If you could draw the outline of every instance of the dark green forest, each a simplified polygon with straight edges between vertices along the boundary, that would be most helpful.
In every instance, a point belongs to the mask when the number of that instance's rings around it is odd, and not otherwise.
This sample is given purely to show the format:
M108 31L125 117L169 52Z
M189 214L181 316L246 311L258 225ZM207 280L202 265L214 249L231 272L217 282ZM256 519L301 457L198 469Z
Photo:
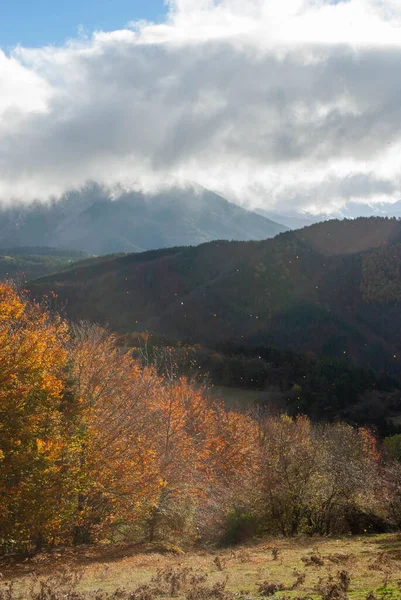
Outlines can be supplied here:
M283 233L272 239L259 242L239 242L217 241L194 247L179 247L122 256L107 256L32 282L29 286L35 298L54 290L70 319L88 319L107 325L118 333L145 332L167 336L171 340L214 347L221 342L296 350L330 358L345 359L366 368L399 376L401 372L401 342L398 332L401 327L399 263L401 259L401 222L395 219L375 218L363 218L352 221L328 221L297 231Z

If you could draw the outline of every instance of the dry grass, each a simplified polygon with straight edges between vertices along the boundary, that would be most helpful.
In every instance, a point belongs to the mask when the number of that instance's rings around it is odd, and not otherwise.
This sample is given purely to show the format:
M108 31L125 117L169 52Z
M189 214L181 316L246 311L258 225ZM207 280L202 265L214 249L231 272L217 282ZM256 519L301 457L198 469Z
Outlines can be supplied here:
M19 562L11 560L0 562L2 581L0 585L0 600L14 600L19 597L39 600L80 599L84 597L102 599L109 597L133 600L151 600L155 598L182 598L186 600L223 600L235 598L253 599L268 597L272 598L341 600L346 599L401 599L401 535L384 535L337 539L310 538L265 540L251 546L220 550L202 550L181 554L174 547L125 545L60 551ZM47 593L42 583L49 577ZM14 587L10 594L10 581Z

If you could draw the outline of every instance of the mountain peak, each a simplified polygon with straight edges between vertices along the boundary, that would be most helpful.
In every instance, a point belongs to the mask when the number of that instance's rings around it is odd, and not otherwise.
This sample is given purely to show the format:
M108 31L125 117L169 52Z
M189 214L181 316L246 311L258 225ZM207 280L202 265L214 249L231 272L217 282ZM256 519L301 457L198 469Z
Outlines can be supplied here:
M270 238L286 230L284 226L232 203L215 193L198 186L190 186L183 188L172 188L150 196L139 192L121 192L119 196L111 198L107 191L99 186L93 185L81 191L69 193L58 201L48 204L37 203L17 209L3 209L0 227L0 247L23 245L45 245L60 248L77 249L94 254L103 254L117 252L134 252L178 245L194 245L216 239L239 240L244 241Z

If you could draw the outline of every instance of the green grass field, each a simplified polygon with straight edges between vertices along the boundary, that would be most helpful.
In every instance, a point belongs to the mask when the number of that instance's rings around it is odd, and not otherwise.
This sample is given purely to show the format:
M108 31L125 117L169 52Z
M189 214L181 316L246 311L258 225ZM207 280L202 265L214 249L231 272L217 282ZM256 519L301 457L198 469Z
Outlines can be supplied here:
M13 600L17 598L34 598L40 600L91 598L126 598L132 600L143 600L175 598L191 600L275 598L340 600L347 599L401 599L401 536L396 534L336 539L311 538L291 539L270 539L251 545L222 550L206 549L184 553L159 546L120 545L56 551L51 554L43 554L21 562L3 559L0 568L2 575L0 594L1 600Z
M222 400L229 409L233 410L250 408L258 403L263 403L267 396L267 392L243 388L223 386L213 385L208 390L211 397L217 400Z

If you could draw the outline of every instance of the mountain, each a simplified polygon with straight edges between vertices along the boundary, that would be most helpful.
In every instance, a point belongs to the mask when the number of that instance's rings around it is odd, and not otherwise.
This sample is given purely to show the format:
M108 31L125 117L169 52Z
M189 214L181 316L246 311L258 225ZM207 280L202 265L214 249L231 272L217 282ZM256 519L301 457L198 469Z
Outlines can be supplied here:
M281 223L290 229L299 229L323 221L336 219L353 219L361 217L378 217L401 218L401 201L393 203L377 203L372 205L360 202L349 201L345 206L334 213L328 214L321 213L317 215L303 211L295 211L283 214L279 212L260 208L254 209L256 213L273 220Z
M282 214L260 208L258 208L253 211L264 217L281 223L289 229L299 229L313 224L320 221L326 220L326 216L321 216L315 217L307 213L299 212L301 213ZM327 219L330 219L328 216Z
M344 211L345 216L352 218L356 216L367 216L390 217L401 218L401 200L394 203L381 203L369 205L353 202L349 203Z
M43 247L23 247L19 248L6 248L0 249L0 279L10 279L25 280L38 278L53 273L57 272L69 266L77 261L81 261L88 256L86 253L78 251L56 250L58 249Z
M241 240L266 239L286 230L283 226L257 214L246 210L203 188L193 186L183 189L171 189L161 194L146 196L140 193L122 193L118 198L112 199L103 188L93 185L79 192L71 192L58 201L45 204L39 202L17 208L3 208L0 213L0 247L43 245L66 249L78 249L93 254L104 254L118 252L135 252L178 245L197 244L215 239Z
M257 242L238 242L216 241L194 247L178 247L117 257L107 257L34 282L30 286L36 297L53 290L59 294L61 303L66 303L67 314L74 319L82 318L108 324L118 332L151 331L171 337L212 345L227 340L253 345L265 345L309 351L327 356L346 357L372 368L401 373L401 309L401 223L395 219L362 218L354 220L329 221L296 231L284 233L273 239Z

